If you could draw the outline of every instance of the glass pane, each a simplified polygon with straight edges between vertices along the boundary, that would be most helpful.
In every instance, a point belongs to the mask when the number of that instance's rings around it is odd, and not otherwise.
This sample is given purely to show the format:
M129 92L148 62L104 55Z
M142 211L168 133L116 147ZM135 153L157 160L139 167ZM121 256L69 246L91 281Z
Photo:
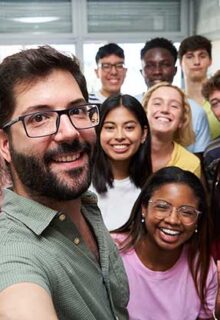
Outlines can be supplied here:
M71 0L49 1L26 1L0 1L0 33L68 33L72 32L72 13Z
M111 1L106 0L102 1L94 0L87 0L88 24L88 32L93 33L97 32L99 33L128 32L147 32L158 31L165 32L179 32L181 27L180 20L181 5L180 0L173 0L131 1Z

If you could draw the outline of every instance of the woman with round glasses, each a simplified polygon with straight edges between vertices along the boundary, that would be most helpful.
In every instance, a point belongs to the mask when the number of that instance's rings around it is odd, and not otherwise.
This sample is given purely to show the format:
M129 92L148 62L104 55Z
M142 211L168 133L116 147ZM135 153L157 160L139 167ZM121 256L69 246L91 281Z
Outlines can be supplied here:
M209 219L205 191L199 179L192 173L176 167L166 167L156 172L148 179L135 203L128 222L112 234L120 250L128 278L130 290L130 298L128 306L129 319L150 320L154 319L163 320L186 320L213 319L212 315L214 310L217 291L217 276L216 267L210 253L210 242Z

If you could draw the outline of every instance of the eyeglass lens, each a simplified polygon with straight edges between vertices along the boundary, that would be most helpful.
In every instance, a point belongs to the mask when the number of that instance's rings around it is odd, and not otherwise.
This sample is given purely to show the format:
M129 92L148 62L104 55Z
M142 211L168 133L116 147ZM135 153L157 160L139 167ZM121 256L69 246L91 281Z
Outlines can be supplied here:
M59 119L62 114L67 114L73 126L77 129L83 129L90 128L96 126L99 122L99 118L98 107L95 105L86 105L80 107L68 109L69 110L55 111L44 111L35 113L24 117L24 124L26 132L29 137L38 137L45 136L53 134L57 132L59 123Z
M195 222L198 215L198 213L196 209L190 206L184 205L176 209L175 207L175 209L179 217L184 224L191 224ZM172 212L174 208L172 205L164 201L149 201L149 202L152 207L154 213L157 217L161 218L168 217Z

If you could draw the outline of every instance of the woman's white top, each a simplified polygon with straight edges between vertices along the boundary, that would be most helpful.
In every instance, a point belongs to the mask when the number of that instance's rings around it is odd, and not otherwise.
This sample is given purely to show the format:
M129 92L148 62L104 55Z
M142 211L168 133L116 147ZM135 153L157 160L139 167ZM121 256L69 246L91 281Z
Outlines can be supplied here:
M141 189L136 187L131 181L129 177L121 180L114 180L113 184L113 188L108 188L107 192L103 194L98 194L94 187L91 184L90 190L97 194L98 200L98 205L101 211L103 218L105 224L108 230L111 231L120 227L127 221L130 215L133 205L137 198L140 193Z

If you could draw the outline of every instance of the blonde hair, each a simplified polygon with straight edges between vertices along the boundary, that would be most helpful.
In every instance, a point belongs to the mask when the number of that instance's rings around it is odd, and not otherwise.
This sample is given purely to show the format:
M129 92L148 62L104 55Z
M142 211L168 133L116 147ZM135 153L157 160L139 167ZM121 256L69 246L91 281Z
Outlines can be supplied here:
M174 135L174 141L180 144L185 147L195 142L195 134L192 127L192 119L191 108L187 100L186 96L182 90L176 86L171 84L167 82L161 82L151 87L145 94L143 98L142 104L147 115L147 109L149 101L153 92L159 88L164 87L168 87L173 88L178 91L181 96L182 100L183 113L182 118L182 126L176 130L175 134Z

